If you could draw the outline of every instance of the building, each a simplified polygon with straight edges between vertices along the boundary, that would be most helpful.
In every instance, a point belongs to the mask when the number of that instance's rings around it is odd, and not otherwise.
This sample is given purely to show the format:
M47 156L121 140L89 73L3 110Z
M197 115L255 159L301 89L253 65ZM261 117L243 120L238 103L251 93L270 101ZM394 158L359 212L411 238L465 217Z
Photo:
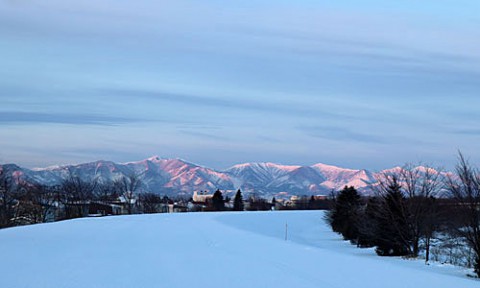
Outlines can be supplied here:
M193 198L193 203L196 204L201 204L205 205L212 199L213 195L214 194L207 194L207 191L200 191L200 195L197 191L194 191Z

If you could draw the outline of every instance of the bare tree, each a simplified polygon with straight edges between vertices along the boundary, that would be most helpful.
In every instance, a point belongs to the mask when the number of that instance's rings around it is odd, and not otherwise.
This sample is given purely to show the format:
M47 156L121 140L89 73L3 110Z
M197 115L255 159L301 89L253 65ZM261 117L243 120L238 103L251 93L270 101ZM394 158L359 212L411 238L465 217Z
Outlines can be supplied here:
M15 225L21 225L38 223L42 223L42 212L43 208L39 201L39 198L35 186L29 185L24 183L16 186L16 191L15 195L16 203L14 207L14 214L12 219Z
M56 213L60 205L66 203L65 196L60 186L55 186L37 185L33 187L32 186L34 201L39 204L42 208L41 213L41 222L56 221Z
M423 226L423 232L425 247L425 263L428 263L430 259L431 241L434 236L434 233L439 230L442 222L441 217L441 212L439 208L438 199L432 197L428 199L425 208L426 208L425 212L426 214L422 224Z
M418 256L420 239L425 238L428 251L430 240L433 234L433 224L434 219L431 214L435 211L435 199L439 194L442 188L442 174L438 169L434 169L428 166L415 166L411 164L407 164L396 171L385 172L377 178L377 182L374 187L375 190L382 200L379 211L377 216L381 219L390 224L388 228L394 230L390 233L395 233L399 241L406 249L407 254L414 256Z
M105 182L107 183L102 183L98 185L94 192L94 196L95 200L104 201L113 201L117 199L120 195L117 193L117 189L115 187L115 183L113 182Z
M86 181L82 180L80 176L76 175L69 171L67 178L62 182L61 186L62 190L66 193L66 197L71 201L87 201L93 199L94 193L96 189L98 184L95 178L90 181Z
M413 255L418 257L419 249L419 242L422 237L426 237L427 251L429 248L429 244L433 233L432 229L434 224L432 216L435 211L435 199L439 194L443 185L442 175L438 169L434 169L428 166L418 166L416 167L411 164L406 164L400 171L400 181L403 187L403 190L407 197L408 223L413 239Z
M446 185L451 197L455 200L456 207L455 212L461 224L456 227L456 232L467 241L469 245L473 250L475 254L475 271L478 276L480 276L480 174L478 170L470 165L461 153L459 153L459 162L456 167L456 175L451 175L447 180L447 185Z
M142 193L140 194L139 195L139 201L142 206L144 214L145 213L158 213L159 211L158 207L162 202L162 198L158 195L154 193Z
M82 217L86 214L88 214L88 207L89 203L94 197L94 191L96 190L98 183L95 178L90 181L86 181L82 180L79 176L74 174L73 172L69 171L67 178L62 182L61 186L62 194L63 194L61 198L66 206L66 218Z
M122 176L121 178L114 181L114 188L116 192L124 198L128 214L132 214L134 208L136 204L136 194L141 187L142 183L139 176L132 173L127 176Z

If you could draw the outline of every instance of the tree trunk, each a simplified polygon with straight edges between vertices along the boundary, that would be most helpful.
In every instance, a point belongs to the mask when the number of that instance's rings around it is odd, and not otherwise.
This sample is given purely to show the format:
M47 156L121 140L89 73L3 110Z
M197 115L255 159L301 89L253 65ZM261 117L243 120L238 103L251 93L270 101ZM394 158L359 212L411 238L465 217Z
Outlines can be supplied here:
M419 252L419 238L417 237L415 237L413 245L413 256L416 257L418 256Z
M425 262L427 265L429 261L430 251L430 238L428 235L426 238L426 248L425 246L426 251Z

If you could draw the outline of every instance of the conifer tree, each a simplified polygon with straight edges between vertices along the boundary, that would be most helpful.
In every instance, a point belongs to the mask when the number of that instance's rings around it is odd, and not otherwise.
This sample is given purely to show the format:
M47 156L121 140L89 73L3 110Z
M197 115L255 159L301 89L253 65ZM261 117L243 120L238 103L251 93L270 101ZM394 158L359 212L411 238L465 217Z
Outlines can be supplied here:
M376 240L375 240L377 248L376 249L377 254L383 256L400 256L413 254L412 247L413 238L408 225L408 218L406 206L406 199L401 190L401 187L396 177L394 175L390 180L390 184L386 187L385 192L382 196L383 198L375 217L377 223Z
M213 195L212 199L212 203L214 211L223 211L225 208L225 203L222 192L220 190L216 190L216 191Z
M367 202L365 206L362 210L356 223L359 233L357 244L358 247L373 247L376 245L377 233L378 222L376 216L380 208L380 201L379 197L370 197Z
M233 210L236 211L242 211L244 210L244 206L242 194L240 189L238 189L234 198Z
M358 217L359 210L361 206L361 198L357 191L354 187L349 187L345 186L343 190L340 192L336 198L335 203L333 208L328 215L328 219L334 231L342 234L345 239L348 240L356 241L359 235L358 228L356 224Z

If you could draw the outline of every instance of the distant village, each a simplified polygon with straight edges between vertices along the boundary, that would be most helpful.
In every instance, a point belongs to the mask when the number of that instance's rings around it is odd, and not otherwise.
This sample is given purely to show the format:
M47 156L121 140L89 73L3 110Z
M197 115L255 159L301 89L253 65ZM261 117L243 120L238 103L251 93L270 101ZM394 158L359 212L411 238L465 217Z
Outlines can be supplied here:
M250 191L244 196L241 190L233 191L195 191L191 194L172 197L142 190L143 184L138 175L123 176L113 181L102 182L95 179L85 180L73 173L68 173L60 184L51 186L31 183L0 170L0 228L49 222L85 217L95 217L115 215L193 212L224 211L256 211L306 209L328 209L330 205L326 196L305 196L301 197L293 196L288 198L282 193L278 194L280 199L271 198L265 199Z
M187 200L185 197L176 198L172 198L165 196L154 195L134 194L130 196L126 196L122 195L115 199L107 200L95 200L73 201L64 203L60 202L52 203L52 207L49 208L44 222L52 222L67 219L85 217L94 217L114 215L142 214L149 213L169 213L200 212L219 211L214 207L213 192L203 191L194 191L193 196ZM278 199L273 198L269 200L253 195L243 200L243 211L291 210L310 210L329 209L328 197L324 195L306 196L292 196L288 199ZM233 199L225 196L223 211L234 211L234 206ZM33 224L34 220L23 217L14 219L17 222L27 222L16 224Z
M13 177L0 173L0 228L49 222L85 217L96 217L114 215L162 213L225 211L253 211L286 210L329 209L329 200L325 195L309 196L293 196L286 198L284 194L278 199L273 198L265 199L254 193L246 193L247 198L242 194L242 190L232 191L194 191L192 196L179 196L175 197L162 196L156 193L142 191L140 179L136 176L124 177L113 182L101 184L94 181L85 181L74 175L70 175L60 185L54 186L34 185L27 183L17 183ZM233 199L224 195L234 195Z

